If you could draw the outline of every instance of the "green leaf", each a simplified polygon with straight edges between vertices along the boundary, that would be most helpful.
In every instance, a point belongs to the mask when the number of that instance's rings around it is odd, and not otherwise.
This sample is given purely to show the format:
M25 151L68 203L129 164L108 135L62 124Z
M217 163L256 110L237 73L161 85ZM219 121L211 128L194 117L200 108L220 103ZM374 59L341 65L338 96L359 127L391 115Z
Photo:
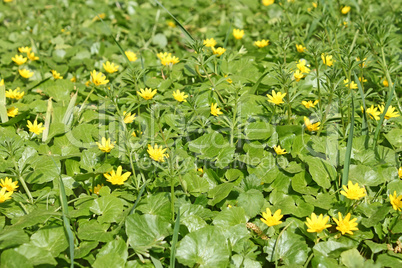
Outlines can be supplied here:
M243 223L244 225L248 220L248 219L245 214L245 210L243 208L237 207L233 207L231 208L225 208L214 218L213 223L216 226L222 227L224 228L228 226L232 226Z
M337 174L335 168L324 160L315 157L309 156L308 156L304 158L305 162L307 163L309 167L309 171L314 181L320 186L327 189L331 186L331 181L332 181L336 180L336 176Z
M350 165L349 177L352 182L357 183L362 186L376 186L381 184L385 182L385 178L380 176L379 175L379 174L368 166L358 164L360 165Z
M5 248L13 247L29 242L29 238L27 234L21 229L10 229L12 230L7 229L3 229L0 233L0 250L7 249Z
M315 185L311 186L308 186L315 183L312 180L312 178L309 173L303 171L303 172L298 173L293 176L291 182L292 189L297 192L302 194L317 195L319 189L320 188Z
M341 260L344 265L349 268L363 268L364 266L364 259L359 253L357 249L353 248L353 249L348 250L341 253Z
M213 199L209 201L209 204L213 206L214 205L218 203L228 196L229 194L232 190L234 186L234 184L232 183L225 183L218 185L214 188L208 192L208 197Z
M74 253L75 258L79 259L84 257L88 255L92 250L98 246L99 242L90 242L82 241L79 246L75 248Z
M101 215L97 219L99 223L106 223L117 222L122 216L123 209L123 205L122 201L118 198L112 195L106 195L94 200L92 205L90 209L94 214Z
M246 212L246 215L250 218L252 218L261 213L261 209L264 204L265 200L263 195L261 191L254 189L252 189L240 194L237 200L238 202L238 206L244 208Z
M393 129L384 135L391 145L397 149L399 152L402 148L402 129L398 128L395 128Z
M95 262L93 263L92 267L97 268L108 268L112 267L119 268L124 268L126 261L117 253L113 252L105 255L102 255L96 258Z
M336 259L323 256L324 255L314 253L314 256L311 262L312 266L313 267L332 268L338 268L339 266L338 262Z
M387 250L387 248L386 244L379 244L374 242L370 240L364 240L365 244L369 247L373 254L379 253L379 252Z
M382 265L380 266L382 267L401 267L402 264L402 260L399 258L394 257L389 255L386 253L379 255L376 260L376 264Z
M63 226L47 226L41 229L40 229L35 233L31 236L31 243L35 246L42 248L50 252L52 256L57 257L61 252L65 251L68 247L68 243L65 232Z
M40 184L44 183L58 179L59 175L60 163L57 159L56 161L55 159L57 166L55 165L53 160L48 156L37 156L32 162L31 167L34 171L28 176L27 175L26 182L28 183L35 184Z
M264 122L254 122L252 123L251 123L246 126L244 132L245 130L246 138L249 140L265 140L267 139L273 134L274 130L271 124Z
M89 172L93 172L98 161L97 156L96 158L97 154L95 152L87 150L84 150L81 155L80 166L83 170L84 169Z
M95 220L90 220L90 221L82 223L80 223L80 225L78 229L78 237L82 240L92 241L107 242L112 240L113 239L113 235L110 231L109 233L108 230L111 224L101 224L99 223Z
M99 267L99 268L103 267L107 268L114 267L120 267L124 268L126 261L128 257L128 251L126 243L122 238L118 237L118 238L107 243L99 252L96 257L93 267Z
M149 195L141 200L137 207L137 211L138 210L145 214L156 215L157 215L168 221L171 217L171 207L170 209L171 201L170 203L169 195L166 193L160 192L162 193L158 193L151 195Z
M188 234L179 242L177 249L176 258L181 264L193 267L198 264L198 267L202 268L211 267L226 267L229 263L230 252L225 238L219 229L215 227L208 226Z
M43 248L37 246L30 243L26 243L28 244L24 244L17 248L15 250L19 253L24 256L29 260L31 264L36 265L46 264L53 265L57 265L57 261L55 260L50 252Z
M19 268L23 267L25 268L29 268L33 267L32 263L23 255L19 253L13 249L8 249L10 250L3 251L1 255L0 262L0 267L3 268Z
M315 256L316 254L320 254L326 257L330 257L335 258L339 257L342 252L346 250L354 247L353 243L349 243L349 241L339 241L329 240L324 242L320 242L313 247L314 252Z

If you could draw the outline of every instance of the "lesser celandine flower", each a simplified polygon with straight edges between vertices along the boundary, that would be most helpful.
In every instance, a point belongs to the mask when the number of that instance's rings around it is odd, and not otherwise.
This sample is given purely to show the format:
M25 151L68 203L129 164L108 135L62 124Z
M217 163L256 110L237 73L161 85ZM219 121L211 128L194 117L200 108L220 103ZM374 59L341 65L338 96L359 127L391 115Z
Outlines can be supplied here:
M345 6L341 9L341 13L343 14L347 14L351 9L351 7L349 6Z
M130 51L125 51L125 54L130 62L133 62L137 60L138 59L135 53Z
M224 114L219 110L221 109L217 107L217 103L213 104L215 103L211 103L211 111L210 113L215 116L217 116L221 114Z
M27 53L31 52L32 48L31 48L27 46L25 47L19 47L18 49L20 53Z
M342 218L342 215L339 211L338 214L339 219L333 218L337 225L336 229L340 231L342 234L343 235L346 233L352 235L353 235L353 232L351 231L355 231L359 230L357 227L358 224L356 222L357 219L355 218L351 220L350 221L351 215L349 212L345 217L346 218Z
M225 48L221 47L216 48L212 47L213 54L217 55L218 57L222 55L226 50Z
M276 154L278 155L282 155L287 154L286 150L281 148L281 147L282 146L278 145L273 147Z
M368 58L364 58L362 61L363 62L358 65L363 68L365 67L365 62L367 59ZM357 56L356 61L361 61L360 58L358 57Z
M297 82L301 80L304 76L303 73L302 73L298 70L296 70L293 75L295 79Z
M363 77L360 77L358 78L361 83L366 83L367 81L368 80Z
M350 82L350 84L348 79L346 79L343 81L346 87L352 89L356 89L358 88L357 84L353 81Z
M63 76L59 75L61 74L59 73L55 70L51 70L51 72L55 80L59 79L63 79Z
M402 168L401 166L398 170L398 175L401 180L402 178Z
M302 105L304 105L307 109L312 108L314 108L319 101L317 100L314 101L314 102L311 100L307 101L302 101Z
M267 94L268 100L268 102L270 102L276 105L278 105L284 103L283 100L283 99L286 95L286 93L276 92L274 91L276 90L272 90L272 95Z
M153 90L149 88L145 88L145 91L144 89L140 89L140 91L137 91L137 94L146 100L148 100L152 99L157 92L157 89Z
M262 48L268 46L269 44L269 40L262 39L264 40L259 40L254 42L254 45L258 47L258 48Z
M334 61L332 58L332 55L329 55L321 54L321 58L324 64L330 67L333 65Z
M305 117L304 116L304 121L306 128L311 132L320 130L319 129L319 127L321 123L320 122L314 123L314 124L310 122L309 118Z
M167 158L169 157L168 154L165 153L167 149L168 148L163 149L162 145L158 147L158 146L156 143L153 148L149 143L148 145L148 149L147 151L149 155L151 158L152 159L158 162L163 162L166 160L163 158Z
M399 114L397 110L396 112L396 107L392 107L392 105L390 105L387 110L386 114L385 114L384 118L387 119L387 120L395 117L399 117ZM384 109L385 109L384 105L380 105L378 106L381 113L381 114L384 113Z
M239 40L243 38L244 34L244 30L237 29L233 29L233 35L235 38L235 39Z
M101 184L103 185L98 184L98 185L94 187L93 192L94 194L99 195L99 193L100 189L105 185ZM88 189L90 190L91 193L92 191L92 189Z
M302 53L306 50L306 46L305 48L301 43L300 45L296 44L296 46L297 52Z
M37 135L41 134L45 128L46 127L42 127L43 122L38 124L37 120L35 119L34 123L30 123L32 122L28 120L27 122L27 126L30 132L35 133Z
M105 85L110 81L108 80L107 80L105 75L103 73L99 72L97 74L96 70L94 70L91 72L91 76L92 82L93 83L97 86L101 85Z
M366 112L369 116L369 117L378 121L379 119L380 121L380 119L379 115L381 114L377 109L379 108L375 107L373 106L375 105L371 105L371 107L367 108ZM361 107L362 109L363 112L363 107Z
M124 110L123 115L125 116L124 120L123 120L125 124L127 124L131 123L135 120L136 116L135 112L132 116L131 113L132 112L126 113Z
M296 64L297 68L301 71L300 72L308 74L310 71L311 70L307 67L307 63L306 60L302 59Z
M31 70L23 69L19 69L19 73L22 77L27 78L29 78L33 76L34 72L29 71Z
M28 58L26 58L21 55L14 55L16 56L12 57L12 61L14 61L17 65L21 65L25 63L26 63L27 59Z
M394 210L396 210L401 211L402 207L402 195L397 196L397 194L395 190L392 196L391 194L389 195L390 201L390 202Z
M108 61L105 63L103 63L103 68L104 68L106 72L111 73L117 72L118 70L118 66L113 63L111 63Z
M179 102L186 102L186 98L189 96L184 94L186 93L184 92L180 92L180 90L176 90L178 91L173 91L173 94L172 94L175 100L177 100Z
M173 57L171 53L164 52L164 53L161 52L157 54L157 56L160 60L162 65L166 66L171 65L177 64L179 62L179 58L178 58L174 56Z
M20 99L24 96L25 92L21 92L19 91L20 89L18 86L14 91L10 89L11 90L6 91L5 95L7 98L19 100Z
M74 76L69 80L74 83L77 81L77 80L75 76Z
M308 228L307 231L312 233L314 232L319 233L323 231L323 230L332 226L333 225L327 224L330 216L323 217L323 214L321 214L317 217L318 216L314 213L312 213L309 219L307 216L306 220L305 224L306 224Z
M354 200L358 200L366 196L366 192L364 187L359 187L358 183L355 184L355 185L351 182L353 181L348 181L348 185L343 185L343 191L340 191L340 193L349 199Z
M265 6L268 6L274 4L275 0L262 0L262 4Z
M131 172L124 172L126 173L122 174L122 166L119 166L116 171L116 173L113 169L111 172L103 174L107 180L109 182L113 184L114 185L123 185L124 183L128 178L131 174Z
M114 148L114 143L111 142L110 138L106 139L107 138L103 137L102 136L101 143L97 142L95 143L97 144L99 149L103 152L108 153Z
M8 109L7 110L7 116L13 118L11 117L15 117L18 113L18 108L12 107Z
M263 218L259 219L268 226L270 227L273 226L278 225L282 223L283 222L279 220L284 216L282 215L281 214L281 209L278 209L272 216L271 210L268 208L266 208L266 212L262 212L262 214Z
M28 51L27 56L31 61L34 61L39 60L39 57L35 56L35 53L33 52L29 52Z
M9 192L13 192L16 191L19 186L18 185L18 181L12 182L14 181L10 178L6 177L5 179L1 179L0 182L0 187L7 188L5 189Z
M215 47L217 43L215 39L213 38L209 38L211 39L207 39L203 40L203 44L207 47Z
M168 21L167 24L169 27L174 28L176 27L176 24L172 21Z
M13 192L6 192L6 188L2 188L0 191L0 203L2 203L6 201L7 200L11 199L11 196Z
M382 83L383 83L384 86L387 87L389 86L389 84L386 78L385 78Z

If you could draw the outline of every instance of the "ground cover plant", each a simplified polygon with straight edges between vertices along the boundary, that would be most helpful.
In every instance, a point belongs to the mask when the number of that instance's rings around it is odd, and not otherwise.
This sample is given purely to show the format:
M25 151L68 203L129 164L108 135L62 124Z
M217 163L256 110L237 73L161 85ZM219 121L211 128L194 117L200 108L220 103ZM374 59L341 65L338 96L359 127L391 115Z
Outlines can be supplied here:
M359 267L400 267L402 263L402 181L401 154L402 150L401 69L400 1L320 0L314 2L297 0L137 1L2 0L0 6L0 267Z

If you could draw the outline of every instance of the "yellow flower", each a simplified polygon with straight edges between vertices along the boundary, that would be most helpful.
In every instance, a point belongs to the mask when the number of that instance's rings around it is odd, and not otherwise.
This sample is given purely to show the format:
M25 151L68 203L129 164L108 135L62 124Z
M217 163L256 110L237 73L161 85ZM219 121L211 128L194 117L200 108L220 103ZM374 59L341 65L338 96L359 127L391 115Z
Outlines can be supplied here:
M158 162L163 162L165 161L164 158L168 158L170 156L164 152L168 149L167 148L163 149L162 150L162 145L158 147L158 146L156 143L153 148L149 143L148 145L148 149L147 151L150 157L154 160Z
M215 39L213 38L209 38L211 39L207 39L203 40L203 44L207 47L215 47L215 46L217 43Z
M389 195L390 201L391 204L394 210L396 210L401 211L402 205L402 195L397 196L396 191L394 191L393 195Z
M299 79L301 79L305 76L298 70L296 70L293 75L294 75L294 77L297 82L301 80Z
M33 76L34 72L32 72L26 69L20 69L19 72L20 75L25 78L29 78Z
M85 86L89 87L92 83L91 79L90 81L89 79L86 83L85 81Z
M109 80L106 80L106 76L103 73L99 72L97 73L94 69L91 73L92 82L97 86L102 85L108 84Z
M364 58L362 61L363 62L358 65L363 68L365 67L365 62L367 59L368 58ZM358 57L357 56L356 61L361 61L360 58Z
M314 8L317 8L318 4L314 2L312 4Z
M0 86L3 86L4 84L4 79L0 80Z
M39 60L39 57L35 56L36 55L32 52L27 52L27 57L32 61Z
M103 152L108 153L114 148L114 143L112 143L109 137L106 141L106 139L107 138L103 137L102 136L101 143L97 142L95 143L97 144L99 149Z
M351 215L349 212L343 220L342 218L342 214L339 212L338 211L339 220L335 218L333 218L337 225L336 229L340 231L342 234L343 235L346 233L352 235L353 235L353 232L351 231L355 231L359 230L357 227L358 224L356 222L357 219L355 218L351 220L350 221Z
M148 100L152 99L157 92L157 89L153 90L149 88L145 88L145 91L144 89L140 89L140 92L137 91L137 94L146 100Z
M278 155L282 155L287 154L286 150L281 148L281 146L280 145L272 147L274 148L276 154Z
M269 40L268 40L262 39L264 40L259 40L254 42L254 46L255 44L258 48L262 48L269 45Z
M302 60L304 59L300 60L299 61L296 65L297 67L300 71L300 72L308 74L310 71L310 70L307 66L306 60Z
M6 201L7 200L11 199L11 196L13 192L7 192L6 194L6 188L2 188L0 191L0 203L2 203Z
M46 127L42 127L42 123L39 123L38 125L36 118L34 122L32 125L31 121L28 120L27 122L27 126L30 132L35 133L37 135L41 134L45 128Z
M322 60L324 64L325 64L330 67L331 66L332 66L335 61L335 60L332 59L332 55L328 55L322 54L321 57Z
M31 48L27 46L25 47L19 47L18 49L20 53L27 53L27 55L30 51L31 53L32 48Z
M348 26L348 22L347 21L343 21L343 24L346 29Z
M162 65L166 66L171 65L173 65L179 62L179 58L178 58L174 56L173 57L171 53L164 52L164 53L161 52L157 54L157 56L160 60Z
M318 216L314 213L312 213L309 219L307 216L305 224L308 226L307 232L314 232L319 233L323 231L325 229L331 227L331 225L327 223L329 219L329 216L326 216L324 219L322 214L321 214L317 217Z
M215 116L217 116L221 114L224 114L219 110L222 109L217 107L217 103L213 104L215 103L211 103L211 111L210 113Z
M10 89L11 90L6 91L5 95L7 98L19 100L20 99L24 96L25 92L19 92L20 88L18 86L14 91Z
M113 63L110 63L108 60L105 65L105 63L103 63L103 68L104 68L106 72L111 73L117 72L118 70L118 66Z
M284 216L282 215L281 214L281 209L278 209L272 216L271 210L268 208L266 208L266 212L262 212L262 214L263 218L259 219L268 226L270 227L273 226L278 225L282 223L283 222L279 220Z
M284 103L283 100L283 99L286 95L286 93L277 92L276 94L275 90L272 90L272 95L267 94L268 100L268 102L270 102L276 105L278 105Z
M367 195L364 187L359 187L358 183L355 184L355 185L351 182L353 181L348 181L348 185L343 185L343 187L344 191L340 191L340 193L349 199L354 200L358 200Z
M225 48L221 47L216 48L212 47L213 53L214 54L218 56L218 57L222 55L226 50Z
M8 192L12 192L16 191L16 189L20 186L16 185L18 184L18 181L13 182L11 178L6 177L3 181L3 179L0 180L0 187L1 187L5 188Z
M180 92L180 90L175 91L177 92L173 91L173 94L172 94L175 99L176 100L180 102L187 102L186 99L189 96L184 94L186 93L184 92Z
M314 108L319 101L317 100L314 101L314 102L311 100L307 101L302 101L302 105L304 105L307 109L312 108Z
M402 180L402 168L401 166L398 170L398 174L399 178L401 178Z
M7 116L10 117L15 117L18 113L18 108L12 107L8 109L7 110Z
M360 77L358 78L361 83L363 83L367 82L367 78L366 80L364 77Z
M301 43L300 45L296 44L297 52L302 53L306 50L306 46L305 48Z
M26 58L21 55L15 55L15 57L12 57L12 59L17 65L21 65L25 63L26 63L27 59L28 58Z
M380 119L379 115L381 114L377 109L379 108L373 106L372 104L370 108L367 108L366 112L370 117L371 118L376 120L380 120ZM363 107L361 107L362 111L363 113Z
M63 76L59 75L61 74L59 73L55 70L51 70L53 76L55 80L59 79L63 79Z
M77 80L75 76L74 76L69 80L74 83L77 81Z
M356 89L358 88L357 84L353 81L352 80L349 84L349 80L347 79L343 81L346 87L352 89Z
M125 55L126 55L130 62L136 61L138 59L135 53L130 51L125 51Z
M114 185L123 185L124 183L128 178L131 174L131 172L124 172L126 173L122 174L122 166L119 166L116 171L116 173L113 169L111 172L103 174L107 180L109 182L113 184Z
M308 131L312 132L313 131L318 131L319 129L319 127L321 123L319 122L312 124L309 119L310 118L304 117L304 121L305 125L308 130Z
M384 86L387 87L389 86L389 84L386 78L385 78L382 83L383 83Z
M394 110L397 109L391 105L388 108L386 113L384 117L386 119L390 119L395 117L399 117L399 115L398 111ZM381 114L384 113L384 109L385 109L384 105L380 105L378 106L381 113Z
M271 5L276 1L272 0L262 0L262 4L265 6L267 6Z
M349 6L344 6L341 10L342 14L346 14L350 11L351 7Z
M233 29L233 35L235 38L235 39L239 40L243 38L244 34L244 30L237 29Z
M93 192L94 193L98 195L99 195L99 193L100 189L105 185L101 184L103 185L98 184L98 185L94 187ZM91 193L92 191L92 189L88 189L90 190Z
M126 113L124 110L123 115L125 116L124 121L125 124L127 124L131 123L135 120L136 116L135 112L132 116L131 113L132 112Z
M176 27L176 24L172 21L168 21L167 24L169 27L174 28Z

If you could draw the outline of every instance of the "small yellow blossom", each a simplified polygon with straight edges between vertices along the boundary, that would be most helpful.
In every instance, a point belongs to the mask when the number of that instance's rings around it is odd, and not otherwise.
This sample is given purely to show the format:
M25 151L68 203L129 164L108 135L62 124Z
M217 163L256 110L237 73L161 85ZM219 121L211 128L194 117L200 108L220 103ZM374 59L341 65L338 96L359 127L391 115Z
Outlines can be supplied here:
M129 124L133 122L135 119L136 118L136 114L135 113L131 115L131 112L127 113L124 110L123 115L125 116L124 120L123 120L125 124Z
M217 103L214 104L213 102L211 105L211 111L210 113L215 116L217 116L221 114L223 114L220 110L222 109L217 107Z
M286 95L288 93L284 93L278 92L276 94L275 90L272 90L272 95L267 94L268 100L268 102L270 102L276 105L278 105L284 103L283 99Z
M39 60L39 57L34 55L36 54L33 52L29 52L28 51L27 56L31 61L34 61Z
M282 155L287 154L286 150L281 148L281 146L279 145L277 146L275 146L273 147L276 154L278 155Z
M103 68L104 68L106 72L111 73L117 72L119 67L113 63L111 63L108 61L105 63L107 64L103 63Z
M103 73L99 72L97 74L96 70L94 70L91 72L91 76L92 82L93 83L97 86L102 85L106 85L109 81L110 80L106 80L106 76Z
M106 18L106 14L105 13L101 13L99 14L98 14L94 17L92 21L97 21L101 19L102 19L102 20Z
M329 55L321 54L321 58L324 64L325 64L330 67L332 66L335 61L335 60L332 59L332 55Z
M311 70L307 67L307 63L306 60L302 59L296 64L297 68L301 71L300 72L308 74L310 71Z
M363 62L358 65L363 68L364 68L366 64L365 62L367 59L368 58L364 58L362 61ZM356 61L360 62L361 61L360 58L358 57L357 56Z
M12 61L14 61L17 65L21 65L25 63L26 63L27 59L28 58L26 58L21 55L15 55L15 57L12 57Z
M130 51L125 51L125 54L130 62L133 62L137 60L138 59L135 53Z
M341 187L345 190L340 191L340 193L349 199L354 200L358 200L367 195L364 187L359 187L358 183L355 184L355 185L351 182L353 181L348 181L348 185L343 185L343 187Z
M297 82L301 80L304 76L303 73L302 73L298 70L296 70L293 75L295 79Z
M24 53L29 54L27 53L31 52L32 48L31 48L27 46L25 47L19 47L18 49L20 53Z
M69 80L74 83L77 81L77 80L75 76L74 76Z
M353 235L353 232L351 231L355 231L359 230L357 227L358 224L356 222L357 219L355 218L351 220L350 221L351 215L352 214L348 213L345 218L342 219L342 215L339 211L338 214L339 220L335 218L333 218L337 225L336 229L340 231L342 234L343 235L346 233L352 235Z
M114 148L114 143L112 143L109 137L106 141L106 139L107 138L103 137L102 136L101 143L97 142L95 143L97 144L99 149L103 152L108 153Z
M21 92L19 91L20 89L18 86L14 91L12 90L11 89L5 92L5 95L7 98L19 100L20 99L24 96L25 92Z
M282 215L281 214L281 209L278 209L272 216L271 210L268 208L266 208L266 212L262 212L262 214L263 218L259 219L268 226L270 227L273 226L278 225L282 223L283 222L279 220L284 216Z
M221 56L224 52L225 54L226 49L222 47L220 47L216 48L212 47L213 53L214 54L218 56L218 57Z
M348 26L348 22L347 21L343 21L343 25L346 29Z
M100 189L105 185L101 184L103 185L98 184L98 185L94 187L93 192L94 194L99 195L99 193ZM92 189L88 189L90 190L91 193L92 191Z
M5 189L9 192L13 192L16 191L19 186L18 185L18 181L13 182L11 178L6 177L5 179L1 179L0 182L0 187L7 188Z
M233 35L235 38L235 39L239 40L243 38L244 34L244 30L237 29L233 29Z
M297 52L302 53L306 50L306 46L305 48L301 43L300 45L296 44L296 46Z
M351 9L351 7L349 6L344 6L341 10L342 14L344 14L344 15L348 13Z
M381 119L380 118L379 115L382 113L377 110L378 108L373 106L372 104L370 108L367 108L366 112L370 117L371 118L377 120L377 121ZM363 112L363 107L361 107L361 108Z
M111 172L103 174L107 180L109 182L113 184L114 185L123 185L126 180L128 179L131 174L131 172L124 172L126 173L122 174L122 166L119 166L116 171L116 173L113 169Z
M25 78L29 78L33 76L34 72L29 71L31 70L24 69L20 69L19 72L20 75Z
M312 108L314 108L319 101L317 100L314 101L314 102L311 100L307 101L302 101L302 105L304 105L307 109Z
M179 58L178 58L174 56L173 57L171 53L164 52L164 53L161 52L157 54L157 56L160 60L162 65L167 66L177 64L179 62Z
M401 180L402 178L402 168L401 166L398 170L398 175Z
M173 28L177 27L176 26L175 22L171 21L168 21L167 24L169 27Z
M184 92L180 92L180 90L175 91L177 92L173 91L173 94L172 94L175 100L177 100L179 102L187 102L186 99L189 96L184 94L186 93Z
M259 40L254 42L254 45L258 47L258 48L262 48L268 46L269 44L269 40L262 39L264 40Z
M304 117L304 121L306 128L311 132L320 130L319 129L319 127L321 123L319 122L312 124L309 119L310 118Z
M149 143L148 145L148 149L147 151L150 157L154 160L158 162L163 162L166 160L163 158L167 158L170 156L166 153L167 148L163 149L162 145L158 147L158 146L156 143L153 148Z
M203 44L207 47L215 47L215 46L217 43L215 39L213 38L209 38L211 39L207 39L203 40Z
M146 100L148 100L152 99L157 92L157 89L153 90L149 88L145 88L145 91L144 89L140 89L140 93L138 90L137 93L137 94Z
M394 191L393 195L389 194L390 202L394 210L396 210L401 211L402 205L402 195L397 196L396 191Z
M275 0L262 0L262 4L265 6L268 6L274 4Z
M356 89L358 88L357 84L353 81L352 80L349 84L349 80L347 79L343 81L345 86L348 88L352 89Z
M18 108L12 107L8 109L7 110L7 116L13 118L11 117L15 117L18 113Z
M63 76L59 75L61 74L59 73L55 70L51 70L51 72L55 80L59 79L63 79Z
M317 8L318 6L319 5L315 2L312 3L312 4L314 8Z
M367 81L368 80L363 77L360 77L358 78L361 83L366 83Z
M85 82L85 86L89 87L92 83L92 82L93 81L89 80Z
M396 112L396 107L392 107L392 105L391 104L388 108L386 113L384 117L386 119L390 119L395 117L399 117L399 114L397 110ZM384 113L384 109L385 109L384 105L380 105L378 106L381 113L381 114Z
M6 192L6 188L2 188L0 191L0 203L2 203L6 201L7 200L11 199L11 196L13 192Z
M324 219L322 214L321 214L317 217L318 216L314 213L312 213L309 219L307 216L306 221L306 223L305 223L307 226L308 227L307 232L314 232L319 233L323 231L323 230L332 226L333 225L327 224L330 216L326 216Z
M31 121L28 120L27 122L27 126L30 132L35 133L37 135L41 134L45 128L46 127L42 127L42 123L39 123L38 125L36 118L34 122L32 125Z
M382 83L384 85L382 86L388 87L389 85L389 83L386 78L385 78Z

